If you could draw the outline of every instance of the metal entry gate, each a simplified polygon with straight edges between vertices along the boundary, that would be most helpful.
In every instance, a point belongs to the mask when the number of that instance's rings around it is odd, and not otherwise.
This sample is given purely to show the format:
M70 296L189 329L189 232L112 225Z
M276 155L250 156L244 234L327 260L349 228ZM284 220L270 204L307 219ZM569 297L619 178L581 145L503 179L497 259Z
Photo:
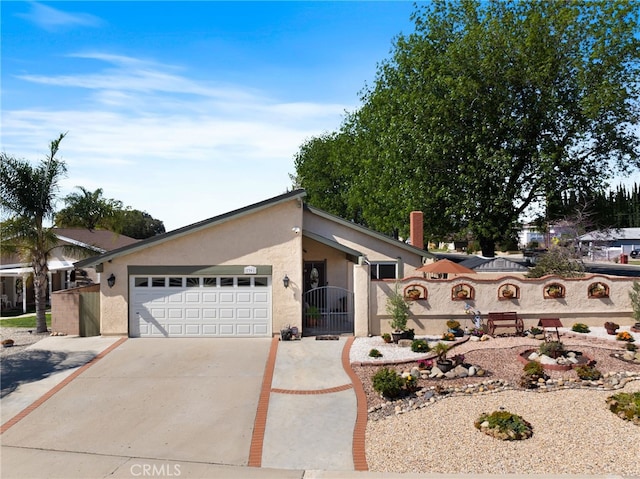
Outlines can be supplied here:
M354 293L345 289L331 286L325 286L308 290L303 296L303 326L302 331L304 336L312 336L328 334L338 334L349 333L353 334L354 330Z

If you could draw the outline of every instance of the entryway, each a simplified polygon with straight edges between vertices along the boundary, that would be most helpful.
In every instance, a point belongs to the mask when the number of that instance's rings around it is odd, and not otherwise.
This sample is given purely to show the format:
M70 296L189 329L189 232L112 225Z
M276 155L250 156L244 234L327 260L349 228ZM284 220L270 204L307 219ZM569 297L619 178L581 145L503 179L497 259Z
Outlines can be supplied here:
M302 331L304 336L314 336L328 334L342 334L354 332L354 293L344 288L330 286L325 286L312 289L303 294L303 314Z

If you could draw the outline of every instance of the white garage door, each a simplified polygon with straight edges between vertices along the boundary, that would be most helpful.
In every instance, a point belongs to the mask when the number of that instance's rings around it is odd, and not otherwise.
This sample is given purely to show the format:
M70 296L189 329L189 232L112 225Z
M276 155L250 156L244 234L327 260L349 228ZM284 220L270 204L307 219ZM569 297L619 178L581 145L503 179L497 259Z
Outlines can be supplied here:
M131 337L270 337L272 333L271 329L271 276L130 276L130 329L129 333Z

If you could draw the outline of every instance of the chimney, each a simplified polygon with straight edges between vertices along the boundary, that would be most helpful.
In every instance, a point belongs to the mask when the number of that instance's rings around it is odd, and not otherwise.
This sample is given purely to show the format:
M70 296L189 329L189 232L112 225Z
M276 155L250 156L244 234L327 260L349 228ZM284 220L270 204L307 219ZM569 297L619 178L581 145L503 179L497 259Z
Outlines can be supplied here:
M415 247L420 249L424 249L424 243L423 239L424 235L423 228L424 230L423 221L423 212L419 211L412 211L410 214L410 239L411 245Z

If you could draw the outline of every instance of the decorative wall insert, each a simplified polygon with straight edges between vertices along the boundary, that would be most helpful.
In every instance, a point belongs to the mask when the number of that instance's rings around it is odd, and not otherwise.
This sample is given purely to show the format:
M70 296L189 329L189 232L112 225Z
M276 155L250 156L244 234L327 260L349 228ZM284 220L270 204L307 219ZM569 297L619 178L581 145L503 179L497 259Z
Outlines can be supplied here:
M498 300L503 300L520 299L520 290L519 286L509 283L505 283L498 288Z
M457 285L452 288L452 300L462 301L467 300L471 300L475 299L475 292L474 287L466 283L462 283Z
M609 298L610 290L608 285L602 282L596 282L589 285L588 290L588 298Z
M544 286L544 299L551 299L564 298L566 293L565 287L559 283L551 283Z
M417 284L411 284L404 288L404 298L411 301L427 299L427 289L425 286Z

